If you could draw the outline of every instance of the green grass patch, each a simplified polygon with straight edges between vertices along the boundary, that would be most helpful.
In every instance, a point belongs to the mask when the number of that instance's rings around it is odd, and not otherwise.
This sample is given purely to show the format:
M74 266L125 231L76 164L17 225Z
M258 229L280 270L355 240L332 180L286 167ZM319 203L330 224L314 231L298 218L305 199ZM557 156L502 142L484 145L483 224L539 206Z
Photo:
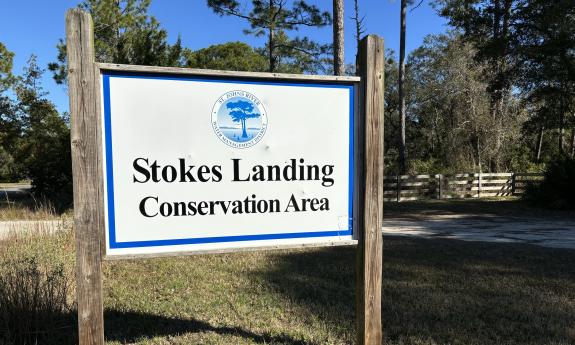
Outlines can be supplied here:
M355 313L355 247L277 251L109 262L104 263L104 287L106 338L108 344L353 344ZM566 345L575 343L575 251L543 248L527 245L501 244L384 237L383 321L386 344L445 344ZM70 284L69 304L73 309L73 236L69 231L57 235L31 239L2 241L2 271L16 269L7 258L36 257L44 266L63 265ZM60 330L50 330L50 338L39 338L42 344L75 344L75 314L72 310L61 314L58 320L69 322Z

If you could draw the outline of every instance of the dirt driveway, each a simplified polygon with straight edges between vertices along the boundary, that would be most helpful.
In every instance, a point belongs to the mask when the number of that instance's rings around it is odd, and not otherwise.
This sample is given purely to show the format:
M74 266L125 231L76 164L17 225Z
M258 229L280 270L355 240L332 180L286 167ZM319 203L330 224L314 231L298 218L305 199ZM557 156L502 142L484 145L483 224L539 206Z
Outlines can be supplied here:
M547 247L566 248L575 249L575 214L566 212L553 212L532 208L519 201L511 200L504 201L472 200L463 200L459 201L438 201L392 204L385 204L383 235L417 236L415 237L454 239L470 241L525 243Z

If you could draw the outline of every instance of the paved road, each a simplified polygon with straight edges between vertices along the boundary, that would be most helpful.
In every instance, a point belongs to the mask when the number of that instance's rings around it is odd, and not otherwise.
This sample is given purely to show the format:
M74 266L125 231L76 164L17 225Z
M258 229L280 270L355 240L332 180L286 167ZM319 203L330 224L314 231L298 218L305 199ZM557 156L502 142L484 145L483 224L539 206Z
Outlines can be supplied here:
M538 217L503 215L493 212L494 214L462 212L455 212L443 209L429 213L418 210L412 210L408 212L395 212L385 215L383 231L385 235L395 235L464 240L506 243L525 243L548 247L566 248L575 249L575 217ZM0 239L13 231L45 231L52 232L62 228L62 221L42 221L38 222L30 221L0 222ZM13 193L27 193L31 186L25 185L0 185L0 197ZM441 205L436 203L431 205L437 208ZM484 208L479 203L478 209ZM503 208L506 204L500 204Z
M18 195L26 194L30 192L31 188L31 184L17 183L0 183L0 198L3 200L8 199L13 196Z
M28 232L41 233L52 233L71 225L65 224L65 220L61 219L59 220L20 220L0 221L0 239L4 239L13 233L24 233ZM13 203L12 199L24 196L30 192L31 188L30 184L22 183L0 183L0 201Z
M566 248L575 249L575 217L549 217L545 218L504 216L495 215L461 214L434 214L432 215L389 215L384 218L384 234L432 238L455 239L469 241L478 241L508 243L527 243L547 247Z

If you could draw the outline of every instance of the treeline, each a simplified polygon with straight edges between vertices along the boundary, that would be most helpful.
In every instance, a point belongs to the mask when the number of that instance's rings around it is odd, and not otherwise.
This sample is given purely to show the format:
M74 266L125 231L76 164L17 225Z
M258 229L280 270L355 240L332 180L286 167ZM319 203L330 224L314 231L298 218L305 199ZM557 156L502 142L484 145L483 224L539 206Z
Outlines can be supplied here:
M70 202L72 189L70 145L68 119L68 114L59 114L52 102L47 99L47 93L41 88L41 78L44 71L38 66L35 56L31 56L26 67L21 75L15 77L12 73L13 54L0 41L0 182L9 182L18 181L26 178L32 180L34 189L38 194L48 196L60 206L67 206ZM10 92L14 95L9 96Z
M510 171L525 172L543 169L546 163L575 155L575 1L569 0L430 0L439 14L447 19L450 27L444 34L426 37L423 45L408 55L404 54L405 32L409 36L409 16L422 4L418 1L401 0L398 8L402 15L400 59L396 58L394 51L388 49L386 61L385 156L387 173L443 173L467 171L482 172ZM245 22L244 34L263 40L262 47L253 47L241 42L228 42L193 51L183 46L179 38L173 43L168 43L168 33L149 12L150 0L85 0L79 6L93 15L95 32L96 60L102 62L230 70L320 74L354 74L355 64L343 65L343 0L335 0L333 8L322 9L305 1L269 0L207 0L206 5L220 17L235 17ZM13 54L0 43L0 180L9 181L30 178L37 193L53 196L70 194L70 162L67 114L59 114L39 84L43 70L32 57L22 75L14 76L12 70ZM66 49L64 39L57 43L57 60L47 66L58 83L66 83ZM333 42L318 42L299 34L299 28L321 28L333 25ZM361 0L353 0L353 28L357 41L364 32L364 17L360 12ZM367 20L380 20L397 13L369 13Z
M431 2L439 13L449 21L450 29L445 34L427 37L423 45L408 55L405 80L407 172L411 173L524 171L541 170L545 163L575 155L575 2L570 0L436 0ZM401 171L401 128L400 103L396 86L398 66L390 53L387 76L386 155L389 170Z

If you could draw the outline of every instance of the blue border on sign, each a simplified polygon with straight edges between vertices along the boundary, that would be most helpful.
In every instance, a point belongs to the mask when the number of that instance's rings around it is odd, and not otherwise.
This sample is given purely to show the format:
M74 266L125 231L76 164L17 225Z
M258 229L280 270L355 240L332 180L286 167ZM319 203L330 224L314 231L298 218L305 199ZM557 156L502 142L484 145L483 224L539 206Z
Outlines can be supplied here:
M221 243L283 239L329 237L349 236L353 234L353 200L354 150L354 113L355 87L353 83L346 84L324 83L307 83L280 81L282 82L251 80L242 78L232 79L223 79L216 77L192 77L164 75L110 71L102 72L103 82L104 138L106 162L106 175L108 222L108 236L110 249L151 247L214 243ZM343 88L349 90L349 120L349 201L348 230L344 230L290 233L263 234L175 239L120 242L116 241L113 165L111 114L110 78L125 78L171 80L200 82L244 84L255 84L260 85L329 88Z

